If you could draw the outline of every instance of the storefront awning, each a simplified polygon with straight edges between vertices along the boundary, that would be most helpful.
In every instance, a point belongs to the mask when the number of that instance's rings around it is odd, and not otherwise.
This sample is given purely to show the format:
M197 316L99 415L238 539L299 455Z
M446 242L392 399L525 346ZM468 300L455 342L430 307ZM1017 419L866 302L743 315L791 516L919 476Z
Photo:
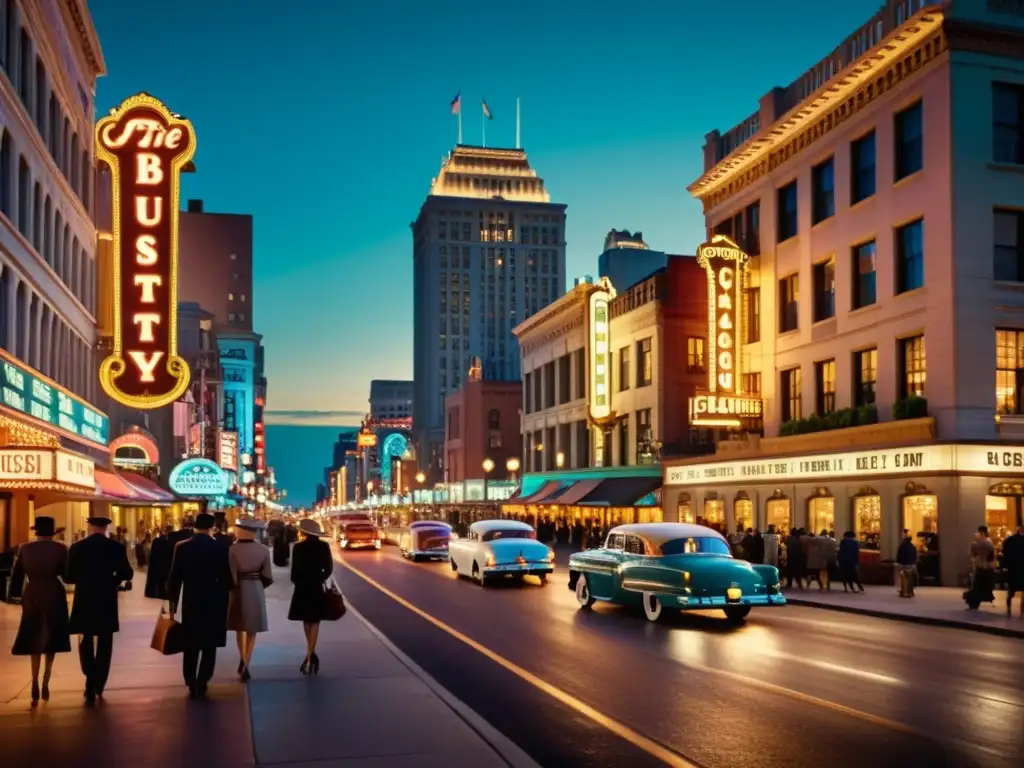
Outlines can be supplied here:
M637 502L655 491L661 487L662 481L660 477L623 477L605 479L589 493L578 501L582 504L594 506L625 507L634 506Z
M177 500L175 495L148 478L139 474L130 472L117 473L120 478L145 500L155 504L170 504Z
M573 505L578 503L591 492L595 490L603 481L599 479L592 479L573 482L558 493L547 498L544 503L563 505Z
M562 489L563 483L556 481L550 481L545 483L533 493L525 496L512 497L503 503L524 504L529 504L538 503L552 494Z
M95 470L96 490L97 497L103 500L116 502L133 501L141 499L141 493L131 486L117 474L97 467Z

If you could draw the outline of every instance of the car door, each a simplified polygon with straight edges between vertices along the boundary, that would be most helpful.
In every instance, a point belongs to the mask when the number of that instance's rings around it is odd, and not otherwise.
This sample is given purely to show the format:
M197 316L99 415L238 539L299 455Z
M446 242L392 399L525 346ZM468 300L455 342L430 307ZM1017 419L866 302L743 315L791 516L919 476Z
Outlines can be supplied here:
M595 597L603 599L612 599L617 589L618 579L617 570L622 561L625 535L620 533L609 533L604 547L586 552L586 562L588 566L588 583L591 593Z

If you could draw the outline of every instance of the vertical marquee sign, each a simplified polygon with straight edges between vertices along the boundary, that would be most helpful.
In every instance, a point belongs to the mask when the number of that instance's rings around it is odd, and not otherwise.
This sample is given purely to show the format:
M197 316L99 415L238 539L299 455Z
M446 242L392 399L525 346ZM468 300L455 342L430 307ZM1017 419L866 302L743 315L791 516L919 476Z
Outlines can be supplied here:
M589 348L589 360L590 364L589 377L589 414L593 423L603 426L614 419L611 404L611 389L610 302L615 296L614 288L608 278L601 278L600 283L590 295L588 308Z
M744 278L749 257L735 242L723 235L715 235L710 241L698 247L697 262L707 272L709 333L708 338L708 390L698 392L690 401L690 421L692 425L738 427L746 423L753 428L762 419L762 400L743 393L741 372Z
M177 290L180 172L194 155L196 141L191 122L171 113L162 102L144 93L129 97L96 125L97 157L109 167L112 177L114 332L112 353L100 365L100 382L110 398L134 408L155 409L181 398L188 386L190 375L187 363L177 355Z

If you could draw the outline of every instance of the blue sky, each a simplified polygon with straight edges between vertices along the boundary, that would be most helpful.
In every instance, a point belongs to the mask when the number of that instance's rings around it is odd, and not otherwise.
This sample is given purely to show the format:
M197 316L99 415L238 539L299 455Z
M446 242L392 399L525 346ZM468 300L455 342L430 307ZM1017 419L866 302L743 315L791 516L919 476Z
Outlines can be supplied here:
M487 126L488 145L514 145L516 96L522 97L522 143L556 201L567 204L568 275L593 273L605 234L611 227L641 230L652 248L692 254L705 233L700 208L685 189L701 172L703 135L714 128L728 129L755 111L759 99L774 85L786 85L827 53L878 8L880 0L825 4L802 0L734 0L726 6L664 0L626 4L612 0L521 0L513 5L439 0L177 0L173 3L89 0L109 72L98 85L98 113L145 89L194 122L197 134L196 174L185 177L183 196L204 198L207 210L255 215L255 322L267 348L268 404L280 423L351 424L366 410L370 379L411 377L411 237L409 231L444 155L456 141L456 124L447 107L458 90L463 94L465 143L480 142L480 99L485 97L495 118ZM270 432L267 453L294 499L307 499L329 456L297 439L276 447Z

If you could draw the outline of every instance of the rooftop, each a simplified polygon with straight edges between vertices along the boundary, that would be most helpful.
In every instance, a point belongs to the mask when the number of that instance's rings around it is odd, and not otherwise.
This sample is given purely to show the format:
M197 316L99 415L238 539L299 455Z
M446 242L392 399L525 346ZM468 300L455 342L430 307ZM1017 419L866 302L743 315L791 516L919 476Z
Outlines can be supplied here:
M489 148L465 145L457 145L442 162L439 174L432 182L430 194L434 196L489 199L497 198L519 202L551 202L543 181L531 167L525 151L521 149Z

